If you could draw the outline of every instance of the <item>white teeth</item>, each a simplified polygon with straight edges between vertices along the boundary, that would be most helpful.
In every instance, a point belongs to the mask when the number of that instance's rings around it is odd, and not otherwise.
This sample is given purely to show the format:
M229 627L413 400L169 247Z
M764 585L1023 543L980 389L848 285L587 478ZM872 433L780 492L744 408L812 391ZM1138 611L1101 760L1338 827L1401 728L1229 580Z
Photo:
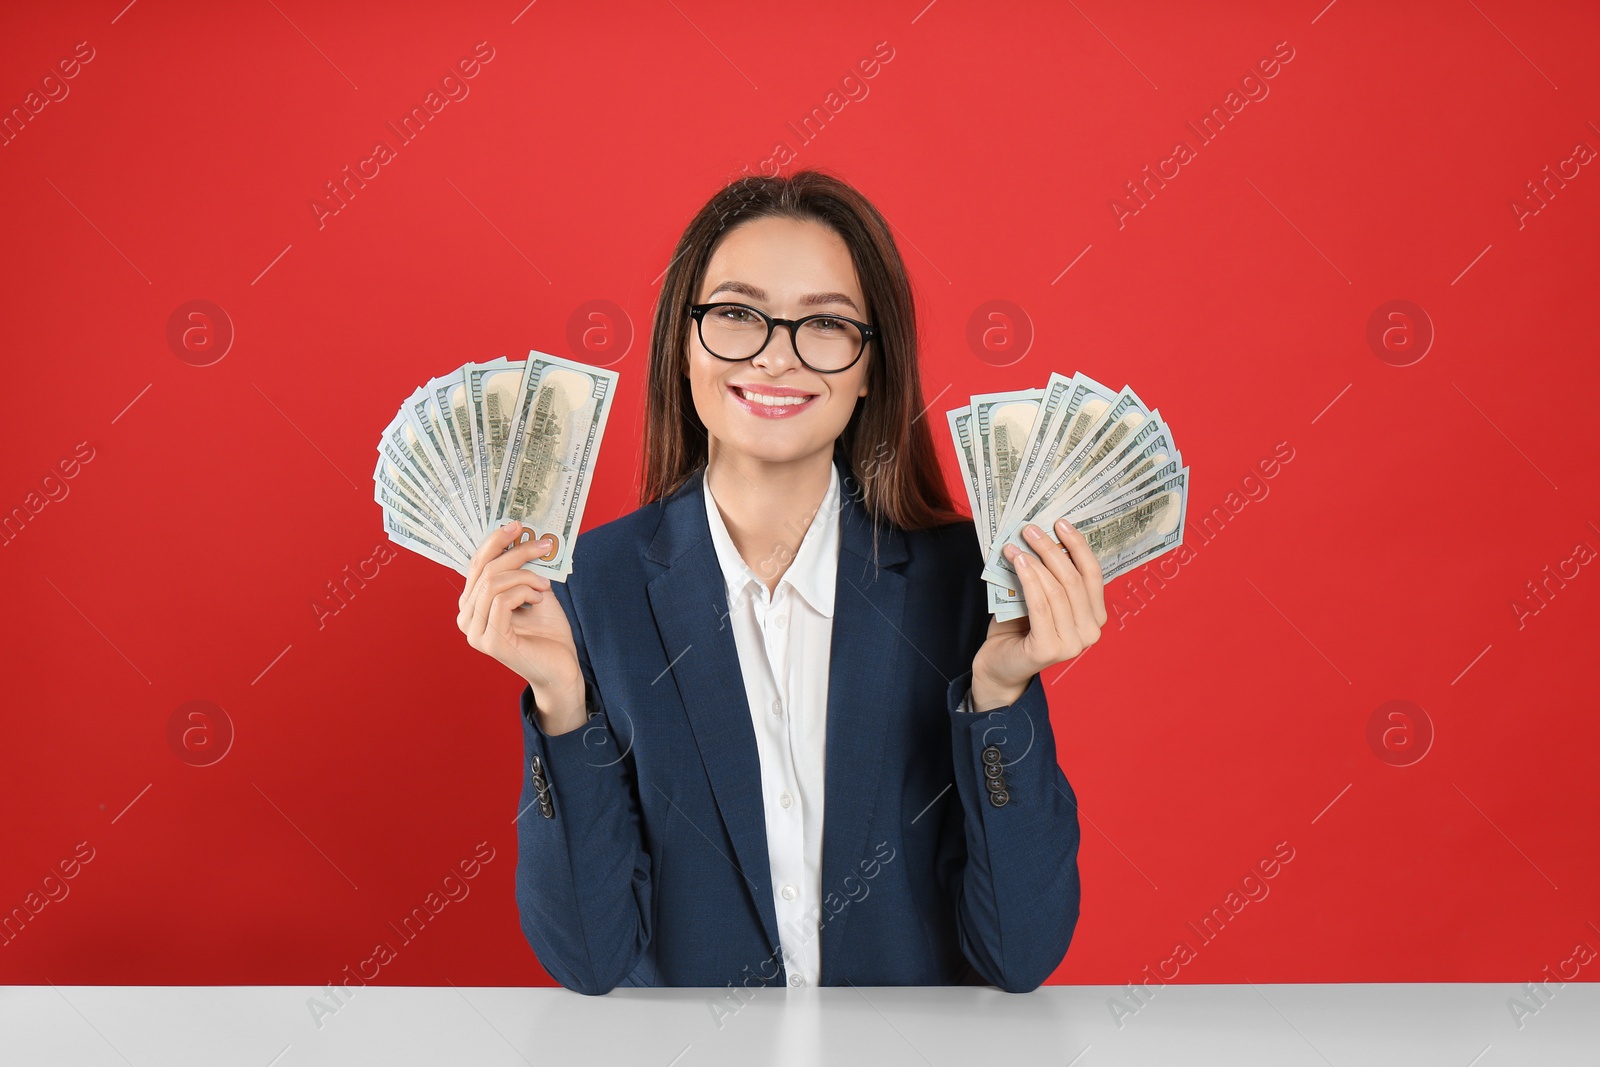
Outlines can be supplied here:
M747 391L738 387L734 387L740 396L750 401L768 406L794 406L806 402L811 397L787 396L781 397L764 395Z

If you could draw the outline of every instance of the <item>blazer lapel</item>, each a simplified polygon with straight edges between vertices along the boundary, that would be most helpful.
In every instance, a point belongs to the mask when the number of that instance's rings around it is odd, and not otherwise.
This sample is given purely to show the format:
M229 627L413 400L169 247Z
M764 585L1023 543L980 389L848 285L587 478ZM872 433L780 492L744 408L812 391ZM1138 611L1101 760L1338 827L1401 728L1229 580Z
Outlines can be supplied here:
M702 468L665 502L662 520L644 556L665 568L646 585L658 633L735 855L729 858L748 885L772 949L781 948L772 889L758 751L733 632L727 620L726 586L706 519ZM822 880L823 892L844 900L850 890L843 883L865 851L865 840L878 787L887 710L903 677L905 576L884 568L906 560L903 533L893 526L877 527L877 563L873 559L874 531L841 448L833 456L840 476L840 545L829 665ZM850 908L823 924L821 952L825 985Z
M666 501L664 515L645 556L667 568L648 583L647 591L658 633L735 855L728 857L748 885L772 950L780 947L767 848L758 751L733 632L729 621L725 582L705 514L703 468ZM716 845L711 827L695 827L702 833Z

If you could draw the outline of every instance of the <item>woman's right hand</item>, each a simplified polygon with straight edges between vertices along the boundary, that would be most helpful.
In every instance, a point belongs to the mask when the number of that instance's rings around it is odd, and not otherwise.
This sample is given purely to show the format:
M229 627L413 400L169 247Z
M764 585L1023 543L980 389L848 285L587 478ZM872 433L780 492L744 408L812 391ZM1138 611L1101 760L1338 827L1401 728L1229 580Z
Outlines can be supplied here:
M533 692L541 726L549 734L559 734L582 725L586 717L585 686L570 626L564 610L551 589L551 578L522 566L549 551L548 539L515 544L523 529L516 520L487 534L472 559L459 603L458 625L472 648L491 656L528 682Z

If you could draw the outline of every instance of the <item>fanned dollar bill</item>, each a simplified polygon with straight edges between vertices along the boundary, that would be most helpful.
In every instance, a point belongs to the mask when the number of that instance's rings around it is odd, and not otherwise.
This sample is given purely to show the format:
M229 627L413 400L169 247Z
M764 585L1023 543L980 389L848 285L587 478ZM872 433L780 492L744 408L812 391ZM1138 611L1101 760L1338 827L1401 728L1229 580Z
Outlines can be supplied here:
M1149 409L1130 387L1114 391L1080 372L1070 376L1054 372L1044 387L973 395L968 405L945 412L982 549L989 609L1000 621L1029 613L1016 572L1003 553L1007 543L1033 553L1022 533L1027 524L1037 525L1048 537L1047 551L1060 549L1054 523L1064 517L1085 536L1107 582L1182 544L1186 516L1189 472L1159 411Z
M1022 390L976 395L971 398L971 428L978 464L979 501L984 510L982 531L988 529L987 540L993 541L1000 518L997 502L1004 503L1022 458L1022 450L1031 427L1037 416L1043 392L1040 388Z
M394 542L465 575L477 546L491 530L515 518L524 525L523 541L550 536L552 550L524 566L562 581L571 572L571 556L619 377L616 372L533 350L526 360L499 359L467 364L415 391L381 434L374 477L376 501L382 506L385 533Z

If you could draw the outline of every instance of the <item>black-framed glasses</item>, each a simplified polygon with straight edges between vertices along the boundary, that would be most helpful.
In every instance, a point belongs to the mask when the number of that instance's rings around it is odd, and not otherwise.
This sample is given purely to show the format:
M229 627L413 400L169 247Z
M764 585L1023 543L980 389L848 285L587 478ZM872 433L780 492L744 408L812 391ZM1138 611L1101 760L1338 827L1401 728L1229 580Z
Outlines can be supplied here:
M805 366L820 373L836 373L850 368L859 360L867 345L879 332L874 326L832 313L822 313L793 320L772 317L756 308L741 303L719 302L688 306L689 313L696 320L701 344L714 357L727 361L749 360L763 351L780 325L789 328L796 353Z

